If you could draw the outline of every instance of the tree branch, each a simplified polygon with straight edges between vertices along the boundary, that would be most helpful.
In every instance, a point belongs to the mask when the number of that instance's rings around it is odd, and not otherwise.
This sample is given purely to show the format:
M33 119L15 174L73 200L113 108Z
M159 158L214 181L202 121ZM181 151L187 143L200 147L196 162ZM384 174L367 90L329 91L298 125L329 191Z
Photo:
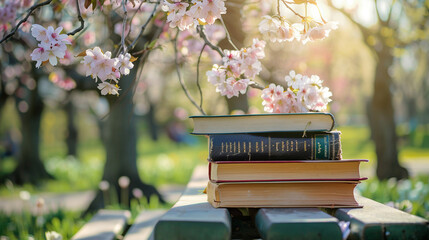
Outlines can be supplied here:
M209 47L216 51L223 57L224 57L224 54L220 48L220 47L213 45L208 39L204 31L204 30L203 26L199 25L198 27L197 25L197 30L200 36Z
M331 0L328 0L327 3L331 8L341 13L354 24L358 27L362 34L364 39L364 43L371 49L372 49L372 46L368 45L366 39L372 34L370 30L358 22L348 13L343 9L338 8L333 5Z
M121 40L121 47L123 51L124 55L127 51L127 49L125 44L126 32L126 27L127 23L128 13L126 5L127 4L127 0L122 0L122 5L124 13L122 29ZM119 52L120 54L120 51Z
M261 90L266 89L264 87L255 82L254 83L249 85L249 87L250 87Z
M143 26L142 26L138 35L134 41L130 44L128 48L129 50L133 50L133 49L143 34L147 26L153 18L157 9L159 4L160 4L160 0L158 0L155 4L155 6L151 14Z
M380 14L378 6L378 0L375 0L374 3L375 8L376 12L376 15L379 23L384 26L386 25L386 22L382 20Z
M202 54L204 50L207 45L206 43L205 43L202 48L199 55L197 63L197 77L196 81L197 85L200 95L200 108L202 108L203 100L203 95L201 87L199 81L199 68Z
M394 5L396 4L396 0L392 0L391 8L390 8L387 20L385 21L388 23L390 23L391 18Z
M28 11L27 15L20 21L18 23L12 30L12 31L1 40L0 39L0 44L12 37L23 23L26 22L30 15L37 9L45 5L51 4L52 0L47 0L47 1L37 4L33 5Z
M233 47L234 49L238 51L239 50L236 46L231 39L229 32L224 22L222 17L220 17L220 20L225 30L227 38L229 42Z
M296 15L302 19L304 19L304 16L303 16L292 9L288 4L289 3L284 0L282 0L282 1L286 7Z
M178 60L177 40L178 35L180 31L178 29L177 32L173 42L174 47L175 59L176 71L178 76L179 82L184 92L187 97L191 102L201 113L201 114L206 115L206 114L202 108L198 106L198 105L194 100L187 89L181 77Z
M78 16L77 17L80 22L80 26L78 28L71 32L67 33L67 35L72 36L84 29L84 21L81 15L79 3L79 0L76 0L76 4L77 12Z

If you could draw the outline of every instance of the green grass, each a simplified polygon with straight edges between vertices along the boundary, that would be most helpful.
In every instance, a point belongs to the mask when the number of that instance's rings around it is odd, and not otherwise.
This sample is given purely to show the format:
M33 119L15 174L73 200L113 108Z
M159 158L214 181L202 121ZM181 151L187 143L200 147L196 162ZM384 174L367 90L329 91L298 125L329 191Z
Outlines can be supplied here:
M24 211L21 213L17 213L10 215L0 214L0 236L7 236L11 240L31 239L31 237L38 240L45 239L45 232L50 231L60 232L64 239L69 239L90 219L90 215L84 218L81 217L79 212L75 212L60 210L57 211L44 214L33 214L28 211Z
M93 215L89 214L84 217L82 217L80 212L73 211L69 211L61 209L43 214L40 210L44 208L44 207L33 202L28 202L28 208L20 213L6 214L2 214L0 211L0 239L4 236L11 240L30 239L32 238L38 240L45 239L45 233L49 231L54 231L61 234L64 239L71 239L84 224L90 220ZM131 225L135 220L141 211L152 209L168 209L172 207L172 204L161 204L156 196L152 196L149 202L144 198L131 200L131 204L129 209L124 207L117 203L107 206L106 209L126 209L131 212L131 216L127 225ZM36 209L30 212L28 209Z
M101 179L105 155L101 142L95 141L89 141L84 143L79 143L79 159L65 156L65 149L58 148L58 146L43 146L41 153L43 157L46 168L55 178L55 180L49 180L36 187L30 185L18 186L14 186L13 190L4 186L0 187L0 196L17 196L21 190L28 191L33 194L43 192L63 193L93 189L97 188L98 184ZM148 183L158 186L165 184L187 184L194 167L199 164L206 164L207 152L207 145L205 137L197 137L196 145L177 144L171 141L167 137L162 136L159 141L155 142L145 137L141 137L138 142L138 158L137 163L139 172L143 180ZM0 164L3 174L13 171L15 163L11 157L0 162Z

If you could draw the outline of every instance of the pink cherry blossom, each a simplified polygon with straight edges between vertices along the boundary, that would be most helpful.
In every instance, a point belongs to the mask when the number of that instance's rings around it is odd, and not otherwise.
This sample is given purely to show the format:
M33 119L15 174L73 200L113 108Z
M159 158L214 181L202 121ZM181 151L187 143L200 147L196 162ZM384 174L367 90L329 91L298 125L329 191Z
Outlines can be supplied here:
M219 66L215 64L212 69L206 73L209 82L213 84L221 95L230 98L234 96L239 96L239 94L245 94L249 85L254 83L253 79L258 75L262 68L262 65L259 60L265 56L263 49L265 46L265 42L254 39L253 44L251 47L241 49L240 51L234 50L223 50L224 56L222 59L223 65Z
M296 74L294 70L291 70L289 73L289 75L285 77L285 81L286 81L288 87L292 87L294 89L298 89L302 84L303 83L302 78L303 76L300 74Z
M101 81L98 86L98 89L100 89L102 95L110 94L115 95L119 95L119 87L115 84L119 82L121 75L128 75L130 71L134 66L131 61L132 56L129 53L121 54L116 58L112 58L112 55L110 51L102 52L101 48L97 47L92 48L94 49L88 49L85 51L86 55L81 62L86 73L86 76L91 76L96 82Z
M35 37L37 41L44 42L48 39L48 36L47 29L46 29L42 26L37 24L33 24L31 30L32 36L34 36Z
M201 18L205 19L205 20L208 24L212 24L216 21L215 20L220 18L221 14L225 14L226 10L224 0L203 0L202 4L203 6L202 14Z
M47 30L42 25L33 24L31 31L32 35L39 41L38 48L35 49L31 55L33 61L36 61L36 67L39 68L42 62L47 61L53 66L57 65L58 61L57 58L61 59L65 57L67 49L67 45L71 44L66 34L60 34L63 28L59 26L56 30L50 25Z
M119 95L119 90L120 90L118 86L107 82L100 82L97 88L100 90L101 90L101 94L104 95L110 94L111 95Z
M116 66L116 68L120 70L120 73L123 75L128 75L130 72L130 68L131 70L134 66L134 65L131 61L130 63L131 55L128 53L124 54L126 55L121 54L119 55L117 59L118 59Z
M192 0L191 4L177 0L171 2L164 0L162 8L164 12L168 12L167 22L171 28L178 27L182 31L190 28L201 23L204 23L210 25L214 24L215 20L220 18L222 14L226 14L225 0Z
M325 24L320 26L314 27L309 29L306 34L301 37L301 40L303 44L304 44L310 41L321 40L329 36L330 31L338 28L338 23L336 22L329 22Z
M49 54L41 44L40 45L39 43L38 48L34 49L30 56L31 56L32 60L35 61L36 61L36 68L39 68L43 62L47 61L49 58Z
M275 16L274 17L268 16L263 16L263 20L259 23L259 30L261 34L262 34L272 42L276 42L291 41L299 37L299 32L292 26L287 23L283 17Z
M313 111L326 111L327 105L331 100L330 98L332 94L327 87L322 86L322 80L317 75L313 75L310 77L297 74L292 70L285 78L288 86L285 90L281 85L271 84L262 91L261 97L263 101L264 111L272 113L295 113Z

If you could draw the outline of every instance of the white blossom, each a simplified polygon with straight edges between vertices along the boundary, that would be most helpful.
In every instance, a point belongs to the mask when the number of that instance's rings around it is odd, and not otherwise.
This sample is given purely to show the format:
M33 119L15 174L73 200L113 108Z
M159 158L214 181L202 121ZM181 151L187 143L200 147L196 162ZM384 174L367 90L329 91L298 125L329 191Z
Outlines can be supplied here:
M107 82L102 82L98 84L98 89L101 90L101 94L104 95L110 94L111 95L119 95L119 90L120 90L118 86Z

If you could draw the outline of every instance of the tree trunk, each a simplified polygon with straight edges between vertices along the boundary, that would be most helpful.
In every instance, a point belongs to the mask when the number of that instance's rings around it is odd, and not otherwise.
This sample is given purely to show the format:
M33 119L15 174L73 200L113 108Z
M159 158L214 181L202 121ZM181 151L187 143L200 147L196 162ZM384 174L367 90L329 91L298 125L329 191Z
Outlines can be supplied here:
M242 48L244 43L245 35L242 28L241 11L244 5L244 0L230 0L226 2L227 8L227 13L222 16L225 23L226 27L230 33L231 39L237 48ZM230 113L235 110L240 110L247 113L249 108L247 94L241 95L240 93L239 97L226 98L228 109ZM234 49L227 39L223 39L218 45L223 49Z
M67 134L66 139L67 151L67 155L72 156L77 156L78 131L76 125L75 119L76 111L75 107L73 103L71 94L68 94L68 98L66 104L65 103L64 109L66 113L67 123Z
M248 112L249 106L248 102L247 93L245 94L241 94L237 97L232 97L231 99L227 99L227 101L228 109L230 113L235 110L240 110L246 113Z
M146 115L147 122L149 127L149 131L151 138L153 141L157 141L159 138L158 129L158 125L156 120L155 115L156 104L152 103L147 96L146 99L148 101L149 109Z
M113 96L108 97L111 106L109 115L105 124L105 133L106 139L104 140L106 152L106 161L102 179L108 182L112 189L116 189L116 193L117 199L121 199L121 193L118 181L120 177L125 176L130 179L130 184L127 189L128 193L127 202L121 204L129 206L129 200L133 197L131 193L134 188L140 188L147 199L150 200L150 196L155 195L159 198L161 203L165 202L159 192L151 185L143 183L140 178L137 167L137 138L136 119L133 111L133 85L136 75L137 68L133 68L129 75L122 77L119 83L121 89L119 97ZM105 207L107 199L103 199L102 191L98 191L96 198L92 202L87 211L93 211Z
M375 143L377 159L377 166L376 173L378 178L382 180L394 177L399 178L399 179L408 177L408 171L399 164L398 158L397 141L396 126L394 118L394 110L392 101L391 86L391 79L388 73L388 69L392 64L393 60L393 56L389 53L389 49L385 48L378 53L378 61L375 72L374 87L374 91L373 96L368 106L368 118L372 136Z
M26 183L30 183L36 185L45 179L51 179L53 178L46 170L42 161L41 162L39 147L40 149L40 129L42 113L44 108L43 102L38 92L38 83L34 89L30 90L24 86L19 87L26 93L24 93L25 97L21 98L16 97L15 100L17 109L21 123L22 141L20 145L18 156L18 163L16 169L7 178L19 185ZM34 77L38 78L37 74L33 74Z
M8 96L6 93L4 87L6 86L3 83L2 79L0 79L0 115L1 117L1 113L4 106L7 100Z

